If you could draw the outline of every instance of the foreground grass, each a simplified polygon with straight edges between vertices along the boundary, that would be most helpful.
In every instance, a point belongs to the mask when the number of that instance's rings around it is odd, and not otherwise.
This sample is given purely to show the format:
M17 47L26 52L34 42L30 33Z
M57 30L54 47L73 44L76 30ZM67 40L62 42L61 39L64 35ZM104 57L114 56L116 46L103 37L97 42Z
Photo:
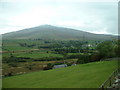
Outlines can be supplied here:
M96 62L85 64L74 66L63 68L51 70L38 72L31 73L17 76L14 76L6 78L3 79L3 88L98 88L108 77L117 67L117 62L115 61L103 61L99 62Z

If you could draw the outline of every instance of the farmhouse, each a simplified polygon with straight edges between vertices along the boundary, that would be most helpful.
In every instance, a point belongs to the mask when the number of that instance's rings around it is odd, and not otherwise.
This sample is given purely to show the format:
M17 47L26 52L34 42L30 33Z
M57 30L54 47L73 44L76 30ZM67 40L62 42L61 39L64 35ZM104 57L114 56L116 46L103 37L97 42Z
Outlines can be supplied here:
M58 68L68 67L67 66L67 64L63 64L59 65L55 65L54 64L53 69Z

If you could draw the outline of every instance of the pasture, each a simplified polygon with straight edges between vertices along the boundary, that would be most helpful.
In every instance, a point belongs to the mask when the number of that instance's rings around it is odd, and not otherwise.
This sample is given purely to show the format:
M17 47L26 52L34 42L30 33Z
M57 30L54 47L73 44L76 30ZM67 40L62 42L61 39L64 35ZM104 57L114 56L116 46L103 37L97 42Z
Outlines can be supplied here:
M3 78L3 88L96 88L100 87L100 86L109 76L117 67L117 61L115 60L113 61L106 61L94 62L85 64L81 64L74 66L72 66L64 68L55 69L44 71L37 72L31 73L15 76L14 76Z
M48 53L34 52L33 53L31 52L20 52L22 53L18 52L20 53L14 53L12 54L16 57L24 57L37 58L50 57L64 57L60 54L56 54ZM4 55L2 56L9 56L9 54L7 53Z

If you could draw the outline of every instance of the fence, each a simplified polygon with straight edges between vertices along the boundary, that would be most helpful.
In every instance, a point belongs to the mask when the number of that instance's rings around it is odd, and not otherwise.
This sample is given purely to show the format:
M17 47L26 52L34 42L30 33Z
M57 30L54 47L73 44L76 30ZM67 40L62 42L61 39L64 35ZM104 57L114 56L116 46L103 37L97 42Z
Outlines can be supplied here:
M104 90L104 89L109 87L112 86L113 82L114 83L116 75L120 72L120 68L117 68L110 76L100 87L100 89Z

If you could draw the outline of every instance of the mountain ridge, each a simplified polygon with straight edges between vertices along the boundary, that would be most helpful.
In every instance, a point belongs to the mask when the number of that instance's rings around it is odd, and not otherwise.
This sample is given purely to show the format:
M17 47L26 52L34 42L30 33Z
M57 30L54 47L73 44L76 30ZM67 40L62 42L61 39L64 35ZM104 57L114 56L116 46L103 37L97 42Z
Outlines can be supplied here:
M69 28L63 27L59 27L46 24L44 25L42 25L30 28L24 29L18 31L6 33L2 35L3 37L3 39L27 39L40 38L49 39L64 40L62 39L67 40L72 40L70 39L77 40L83 40L81 39L86 38L88 40L103 40L101 39L107 40L114 39L118 36L113 35L97 34L92 33L88 32L87 32L80 30Z

